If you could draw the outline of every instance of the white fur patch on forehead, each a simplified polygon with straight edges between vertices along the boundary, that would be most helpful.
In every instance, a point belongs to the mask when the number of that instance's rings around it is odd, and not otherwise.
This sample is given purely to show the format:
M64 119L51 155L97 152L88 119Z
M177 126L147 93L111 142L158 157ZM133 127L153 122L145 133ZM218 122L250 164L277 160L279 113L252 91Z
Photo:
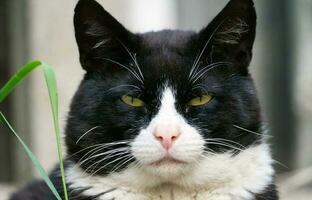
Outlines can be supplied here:
M160 100L160 105L159 109L157 113L151 121L146 130L152 134L156 129L164 133L169 133L173 131L173 129L178 129L180 133L184 137L188 136L189 137L195 140L196 139L201 140L201 137L199 137L199 132L194 127L190 126L181 114L176 110L176 105L175 90L167 85L163 88Z
M172 125L182 125L181 123L185 122L185 121L181 115L177 112L175 105L176 101L175 96L175 90L171 87L169 87L166 83L165 85L161 91L161 93L159 96L160 105L158 111L154 117L151 121L149 127L151 128L157 125L158 124L167 125L171 124Z
M161 104L160 108L159 113L164 114L176 114L177 112L175 108L175 101L176 103L174 92L172 91L175 91L171 88L167 86L166 86L163 91L161 98Z

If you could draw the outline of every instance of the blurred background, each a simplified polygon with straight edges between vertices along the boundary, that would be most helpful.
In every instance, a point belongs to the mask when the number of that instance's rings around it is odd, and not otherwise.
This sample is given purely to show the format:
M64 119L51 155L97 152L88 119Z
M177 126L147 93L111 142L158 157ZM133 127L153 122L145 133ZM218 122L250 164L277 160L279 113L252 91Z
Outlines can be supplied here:
M281 192L282 200L307 200L312 198L312 59L312 0L254 0L258 14L258 20L257 39L255 45L253 62L251 66L252 74L255 79L263 109L269 123L272 136L271 141L274 158L278 161L276 165L278 184ZM77 0L0 0L0 87L4 84L8 79L21 65L34 59L40 59L52 65L56 71L59 93L61 125L65 126L69 103L83 75L83 71L79 65L78 50L75 43L73 24L73 11ZM228 0L156 0L152 1L140 0L98 0L106 9L129 29L135 32L155 31L167 28L173 29L198 30L207 25L210 20L221 10ZM0 108L23 138L39 158L45 168L50 171L57 162L57 154L48 97L41 69L35 71L5 102L0 104ZM0 199L7 199L7 195L16 188L31 179L38 176L24 152L9 133L0 126Z

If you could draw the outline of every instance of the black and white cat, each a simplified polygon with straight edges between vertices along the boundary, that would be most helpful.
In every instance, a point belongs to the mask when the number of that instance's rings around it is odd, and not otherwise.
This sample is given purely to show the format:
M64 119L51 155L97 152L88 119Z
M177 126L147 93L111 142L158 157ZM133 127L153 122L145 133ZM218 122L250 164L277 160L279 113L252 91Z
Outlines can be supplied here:
M199 32L167 30L142 34L133 34L126 29L94 0L80 0L75 10L74 24L81 64L86 73L72 102L66 129L67 154L65 168L69 196L71 200L229 200L278 200L274 182L274 172L269 148L263 128L260 109L252 79L248 71L248 67L252 57L252 48L255 37L256 15L252 0L231 0L209 25ZM39 181L31 184L12 196L11 200L50 200L55 199L45 184ZM51 174L51 178L61 194L63 194L59 170L57 169Z

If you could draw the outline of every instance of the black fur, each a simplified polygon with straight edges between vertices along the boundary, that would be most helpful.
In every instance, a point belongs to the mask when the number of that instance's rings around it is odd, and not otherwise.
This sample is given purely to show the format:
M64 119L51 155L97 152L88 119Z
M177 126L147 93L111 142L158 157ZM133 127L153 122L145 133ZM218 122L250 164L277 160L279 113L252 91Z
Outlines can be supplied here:
M75 10L74 24L77 43L79 48L81 65L87 71L72 102L68 119L66 130L67 161L76 163L87 153L81 150L95 144L105 143L134 138L138 133L139 129L146 126L157 112L159 105L158 98L160 94L159 88L166 82L175 88L177 92L177 110L190 124L203 130L202 134L207 138L222 138L234 141L246 147L258 143L262 137L239 129L235 125L260 133L262 124L261 119L260 109L252 79L248 71L248 67L252 56L252 48L255 37L256 21L256 15L252 0L231 0L228 4L212 22L198 33L186 31L177 31L167 30L142 34L133 34L126 29L97 3L92 0L80 0ZM13 196L11 200L53 199L52 195L43 182L37 182L28 186ZM200 54L204 48L199 64L199 70L212 63L219 62L227 62L222 65L215 67L194 82L189 81L188 77L196 56ZM135 57L141 68L144 78L143 83L120 65L128 66L134 62L127 51L135 52ZM190 107L186 104L190 99L208 92L214 99L207 105L200 107ZM145 107L133 109L121 102L120 97L125 94L141 98L145 103ZM255 200L273 200L278 199L273 185L262 194L255 194ZM82 188L78 191L69 191L71 198L80 200L96 199L96 197L82 197L81 192L88 188ZM96 173L102 175L109 173L115 165L111 164ZM51 176L58 188L62 191L59 177L54 172ZM216 145L209 148L220 153L226 151L227 147ZM98 159L92 159L80 166L85 170ZM87 131L97 126L98 127L80 140L81 136ZM139 90L127 87L118 87L127 84L135 85ZM235 31L228 31L241 22ZM95 167L87 172L94 172L99 168ZM194 89L199 83L201 87Z
M260 194L255 194L255 200L276 200L280 199L278 197L278 193L275 185L273 184L271 185L270 185Z
M10 200L50 200L54 199L54 197L52 193L50 191L47 185L42 181L36 181L29 184L25 187L20 190L16 193L11 196Z

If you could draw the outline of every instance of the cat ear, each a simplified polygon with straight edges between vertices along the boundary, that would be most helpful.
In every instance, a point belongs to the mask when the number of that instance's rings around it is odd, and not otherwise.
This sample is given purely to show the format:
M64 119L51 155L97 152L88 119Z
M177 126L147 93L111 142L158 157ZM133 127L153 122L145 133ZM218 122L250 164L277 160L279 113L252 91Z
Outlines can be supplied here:
M75 11L74 20L75 32L76 40L78 45L80 56L80 61L83 68L88 71L93 70L97 70L102 64L108 60L118 60L120 63L123 56L122 56L125 52L125 46L129 47L131 39L134 35L127 30L98 3L93 0L80 0L76 6Z
M200 31L198 41L202 48L205 46L206 58L211 62L225 61L230 62L243 73L248 73L248 69L252 56L252 49L255 38L256 26L256 13L253 2L252 0L231 0L226 6L213 20L207 27Z

